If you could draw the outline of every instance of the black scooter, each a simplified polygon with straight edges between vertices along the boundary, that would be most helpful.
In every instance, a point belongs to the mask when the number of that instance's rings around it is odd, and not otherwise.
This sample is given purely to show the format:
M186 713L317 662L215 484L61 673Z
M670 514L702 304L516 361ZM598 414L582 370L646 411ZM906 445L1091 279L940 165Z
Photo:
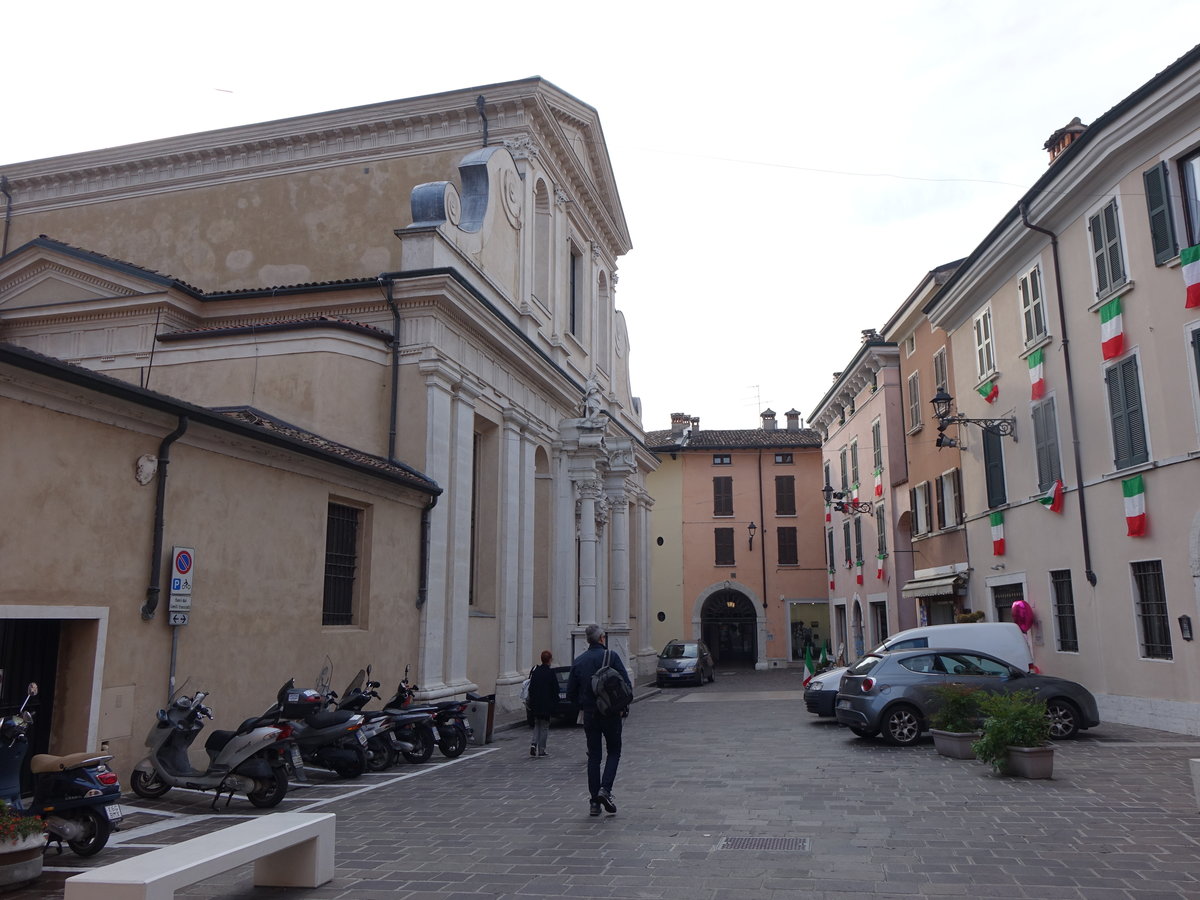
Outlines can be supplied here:
M288 697L287 702L280 704L282 718L290 720L293 729L291 737L299 747L304 763L331 770L341 777L349 779L360 777L368 768L368 753L366 747L366 735L361 730L363 715L346 711L323 711L330 693L326 682L324 691L294 688L294 680L290 680L284 690Z
M20 769L28 749L27 732L33 720L33 713L26 709L31 698L37 694L37 683L30 683L25 700L17 714L4 718L0 724L0 796L19 813L44 819L48 844L55 841L60 854L64 840L78 856L89 857L102 850L124 815L118 802L121 792L118 776L107 767L111 754L77 753L66 756L39 754L32 758L30 767L34 780L34 793L31 801L25 805L20 791Z

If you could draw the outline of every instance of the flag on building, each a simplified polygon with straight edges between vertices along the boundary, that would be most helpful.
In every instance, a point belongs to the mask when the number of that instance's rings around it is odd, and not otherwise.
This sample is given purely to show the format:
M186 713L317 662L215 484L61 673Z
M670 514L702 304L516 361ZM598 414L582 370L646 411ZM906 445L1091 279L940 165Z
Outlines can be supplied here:
M863 567L864 563L862 559L858 559L855 564L856 570L856 583L860 585L864 584Z
M990 380L976 389L982 398L991 405L998 396L999 391L998 386L994 380Z
M855 482L852 488L851 498L854 503L859 503L859 483Z
M1139 474L1131 478L1122 481L1124 499L1125 515L1127 522L1127 536L1142 537L1146 535L1147 522L1143 476Z
M819 669L822 670L828 666L827 642L822 644L819 659L817 664Z
M990 522L994 556L1004 556L1006 547L1004 533L1004 515L1003 511L995 511L990 514Z
M886 558L886 554L877 554L877 579L883 580L884 576L884 559Z
M1063 503L1064 487L1060 479L1049 488L1045 495L1039 498L1038 502L1046 509L1052 512L1061 513L1063 508Z
M813 660L811 644L805 646L805 655L804 659L805 665L805 676L802 684L806 687L816 673L816 668Z
M1185 309L1200 307L1200 244L1182 250L1180 254L1181 267L1186 287L1186 296Z
M1046 390L1044 375L1044 360L1043 349L1039 347L1028 357L1029 371L1031 386L1031 400L1035 401L1044 397Z
M831 514L832 508L831 503L826 502L825 507L825 520L826 524L831 524Z
M1102 347L1102 355L1104 359L1111 359L1117 356L1122 352L1124 339L1122 310L1120 297L1116 297L1100 307L1099 311Z
M829 571L829 587L831 590L835 589L835 581L836 577L835 568L832 566L830 566Z
M875 497L882 497L883 495L882 466L874 470L875 481L874 494Z

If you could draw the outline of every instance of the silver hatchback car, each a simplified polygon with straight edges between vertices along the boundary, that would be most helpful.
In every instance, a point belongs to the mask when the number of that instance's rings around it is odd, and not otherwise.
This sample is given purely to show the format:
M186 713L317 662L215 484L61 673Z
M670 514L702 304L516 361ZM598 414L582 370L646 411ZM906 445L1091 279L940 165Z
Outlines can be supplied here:
M879 734L889 743L902 747L916 743L928 728L927 721L938 705L937 685L962 684L994 692L1031 691L1045 700L1053 739L1073 738L1080 730L1100 725L1096 700L1088 690L1073 681L1024 672L997 658L977 651L922 649L871 653L859 660L842 678L835 706L836 719L862 738Z

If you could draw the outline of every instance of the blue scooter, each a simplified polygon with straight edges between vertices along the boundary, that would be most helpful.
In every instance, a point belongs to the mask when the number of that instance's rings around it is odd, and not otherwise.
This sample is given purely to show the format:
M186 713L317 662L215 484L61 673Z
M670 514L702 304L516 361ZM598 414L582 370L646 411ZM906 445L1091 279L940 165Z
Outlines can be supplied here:
M25 708L37 693L37 683L30 683L25 700L17 713L0 721L0 796L19 813L44 819L49 844L56 841L60 854L64 840L78 856L91 857L105 847L112 830L116 829L123 815L119 802L121 791L118 776L107 767L112 755L82 753L60 756L39 754L32 757L30 767L34 780L34 794L27 806L21 796L20 769L28 750L27 732L33 720L33 713Z

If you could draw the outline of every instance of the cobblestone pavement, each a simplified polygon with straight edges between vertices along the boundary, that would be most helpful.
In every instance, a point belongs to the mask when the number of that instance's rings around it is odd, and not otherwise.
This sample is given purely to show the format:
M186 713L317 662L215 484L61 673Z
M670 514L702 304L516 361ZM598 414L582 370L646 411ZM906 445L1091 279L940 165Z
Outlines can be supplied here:
M978 897L1103 899L1200 898L1200 822L1188 768L1189 757L1200 757L1200 739L1111 724L1057 746L1053 781L999 778L982 764L938 757L928 740L907 750L853 737L848 730L805 712L798 671L719 671L716 683L699 688L644 689L626 724L624 754L615 789L617 816L588 817L582 729L554 728L545 760L528 757L528 731L511 720L498 725L494 743L472 748L458 761L401 767L349 783L319 779L290 793L280 810L337 812L337 872L334 882L315 890L254 888L250 866L179 892L178 897L254 900L446 900L483 897L684 898L691 900ZM92 863L102 864L260 813L238 799L221 816L206 818L208 798L174 791L152 804L130 796L128 825ZM66 871L48 869L39 884L9 897L60 898ZM68 853L48 863L79 867L81 861Z

